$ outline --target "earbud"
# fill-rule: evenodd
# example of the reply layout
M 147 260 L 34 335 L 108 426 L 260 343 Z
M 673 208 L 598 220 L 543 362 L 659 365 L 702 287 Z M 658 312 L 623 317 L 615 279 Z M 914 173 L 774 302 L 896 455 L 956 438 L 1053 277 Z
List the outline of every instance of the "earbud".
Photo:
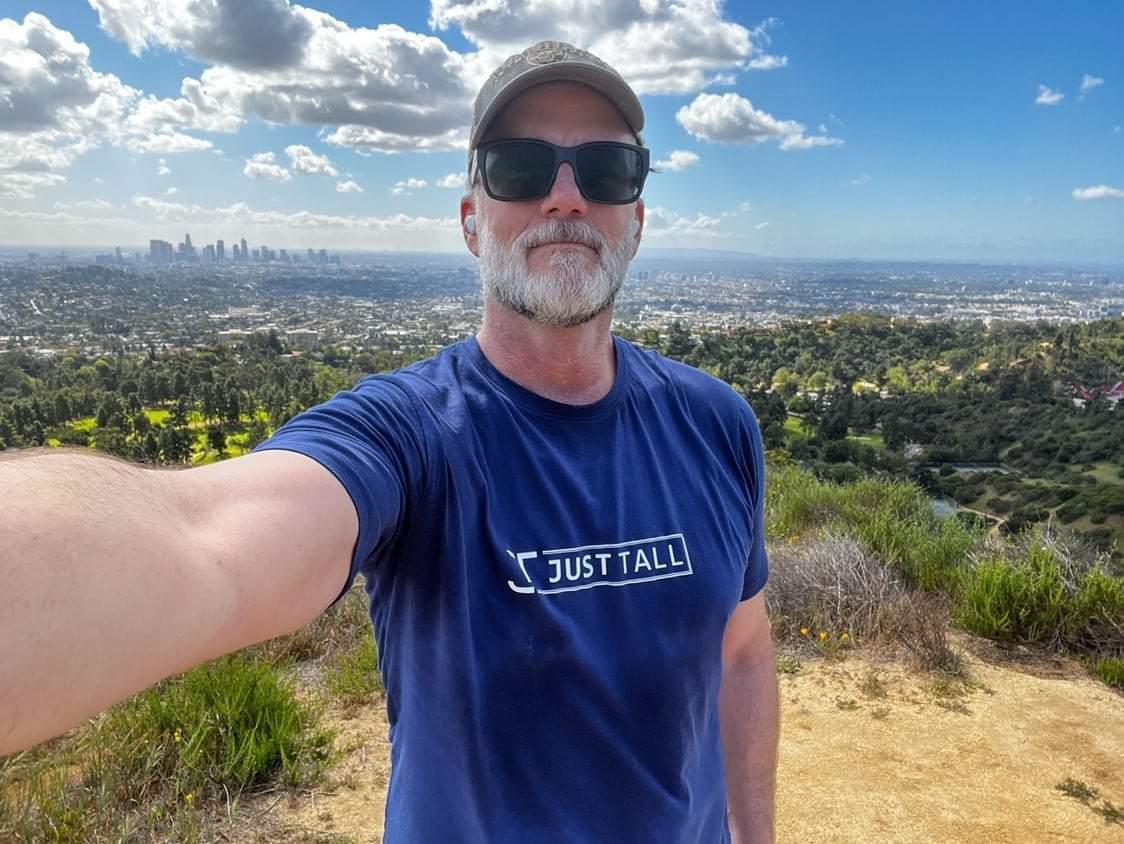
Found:
M 476 222 L 475 215 L 469 215 L 465 216 L 464 223 L 465 231 L 470 235 L 474 235 L 476 232 Z

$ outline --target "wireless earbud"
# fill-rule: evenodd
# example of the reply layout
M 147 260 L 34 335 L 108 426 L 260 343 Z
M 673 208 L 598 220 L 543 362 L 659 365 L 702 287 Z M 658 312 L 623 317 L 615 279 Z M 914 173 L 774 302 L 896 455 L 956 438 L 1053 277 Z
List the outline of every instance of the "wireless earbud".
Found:
M 476 222 L 475 215 L 469 215 L 465 216 L 464 225 L 465 231 L 470 235 L 474 235 L 476 232 Z

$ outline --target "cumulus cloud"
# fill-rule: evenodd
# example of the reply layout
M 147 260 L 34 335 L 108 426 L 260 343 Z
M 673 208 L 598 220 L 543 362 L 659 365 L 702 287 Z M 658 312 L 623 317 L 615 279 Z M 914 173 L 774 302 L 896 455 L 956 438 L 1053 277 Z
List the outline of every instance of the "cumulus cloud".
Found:
M 1038 96 L 1035 100 L 1036 104 L 1051 106 L 1059 104 L 1064 99 L 1064 95 L 1060 92 L 1052 90 L 1048 86 L 1040 84 Z
M 429 24 L 437 32 L 456 27 L 479 49 L 475 80 L 477 85 L 503 58 L 537 40 L 548 39 L 564 41 L 588 49 L 616 68 L 639 93 L 694 93 L 714 84 L 729 84 L 732 73 L 746 67 L 758 51 L 758 44 L 768 44 L 767 30 L 777 23 L 770 20 L 752 30 L 725 18 L 723 4 L 717 0 L 579 0 L 540 0 L 528 3 L 514 3 L 497 0 L 432 0 Z
M 287 169 L 277 164 L 274 154 L 269 151 L 255 154 L 245 161 L 243 172 L 247 176 L 254 179 L 266 179 L 279 182 L 288 182 L 291 178 L 291 174 Z
M 166 164 L 166 159 L 162 158 L 158 160 L 158 166 L 157 175 L 162 176 L 170 175 L 171 171 Z
M 748 61 L 745 65 L 747 69 L 756 70 L 771 70 L 786 67 L 788 62 L 787 56 L 779 56 L 766 54 L 754 58 Z
M 1073 198 L 1077 200 L 1092 200 L 1112 198 L 1117 199 L 1124 199 L 1124 189 L 1107 186 L 1103 184 L 1084 188 L 1074 189 L 1072 193 Z
M 24 172 L 0 171 L 0 197 L 19 199 L 30 199 L 34 197 L 37 190 L 43 188 L 53 188 L 65 183 L 67 179 L 60 174 L 45 172 Z
M 1079 87 L 1080 93 L 1082 100 L 1087 93 L 1104 84 L 1104 78 L 1096 77 L 1086 73 L 1083 77 Z
M 754 228 L 755 230 L 759 231 L 765 228 L 769 225 L 769 221 L 765 221 L 755 225 Z
M 186 3 L 181 0 L 88 0 L 98 13 L 102 29 L 112 36 L 125 42 L 136 56 L 149 46 L 161 46 L 180 50 L 206 62 L 254 70 L 263 70 L 289 67 L 300 61 L 312 35 L 313 26 L 298 7 L 292 7 L 287 0 L 196 0 Z
M 865 173 L 848 180 L 849 184 L 853 186 L 860 186 L 869 183 L 871 180 L 871 176 Z
M 336 127 L 325 141 L 371 151 L 448 150 L 464 147 L 475 89 L 471 81 L 480 58 L 455 53 L 436 37 L 414 33 L 392 24 L 357 29 L 324 13 L 280 0 L 91 0 L 104 30 L 138 52 L 154 45 L 179 50 L 211 64 L 198 78 L 184 80 L 179 99 L 144 98 L 132 120 L 138 128 L 164 127 L 177 130 L 234 131 L 247 119 L 256 118 L 272 123 Z
M 61 211 L 78 210 L 108 210 L 113 208 L 112 204 L 105 200 L 98 199 L 94 200 L 84 200 L 71 203 L 57 202 L 54 203 L 54 208 Z
M 173 196 L 179 193 L 179 189 L 173 186 L 168 188 L 164 193 L 169 196 Z
M 733 92 L 721 95 L 701 94 L 691 103 L 679 109 L 675 119 L 694 137 L 711 142 L 737 144 L 757 144 L 772 140 L 778 141 L 782 151 L 841 145 L 844 140 L 823 135 L 807 136 L 805 126 L 797 121 L 779 119 L 754 107 L 750 101 Z
M 349 180 L 347 181 L 337 182 L 336 191 L 342 193 L 360 193 L 364 192 L 362 187 L 354 181 Z
M 427 187 L 427 181 L 414 178 L 409 178 L 398 182 L 391 188 L 392 195 L 410 195 L 409 191 Z
M 466 174 L 453 172 L 448 174 L 440 179 L 436 182 L 437 186 L 447 189 L 464 189 L 466 182 Z
M 689 151 L 675 150 L 670 153 L 667 159 L 660 160 L 654 163 L 653 167 L 658 170 L 672 172 L 678 172 L 689 168 L 698 164 L 700 159 L 696 153 Z
M 309 147 L 302 145 L 290 145 L 284 149 L 289 158 L 293 169 L 298 173 L 309 175 L 318 174 L 333 177 L 339 176 L 337 170 L 328 157 L 315 154 Z
M 718 228 L 721 224 L 721 218 L 705 215 L 698 211 L 693 219 L 679 214 L 658 206 L 645 209 L 645 236 L 666 237 L 684 235 L 700 235 L 719 236 Z

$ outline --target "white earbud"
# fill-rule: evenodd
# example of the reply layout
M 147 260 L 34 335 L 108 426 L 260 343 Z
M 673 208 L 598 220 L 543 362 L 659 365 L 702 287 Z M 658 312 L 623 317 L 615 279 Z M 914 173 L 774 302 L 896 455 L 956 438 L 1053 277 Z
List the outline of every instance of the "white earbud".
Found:
M 469 215 L 465 216 L 464 225 L 465 231 L 470 235 L 474 235 L 476 232 L 476 222 L 475 215 Z

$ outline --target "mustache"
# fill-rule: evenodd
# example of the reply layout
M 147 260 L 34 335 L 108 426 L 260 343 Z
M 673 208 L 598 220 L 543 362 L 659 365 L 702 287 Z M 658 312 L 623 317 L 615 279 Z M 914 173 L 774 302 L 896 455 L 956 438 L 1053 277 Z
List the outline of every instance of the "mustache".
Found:
M 516 246 L 525 250 L 550 243 L 561 242 L 575 242 L 589 247 L 600 254 L 606 245 L 605 238 L 591 226 L 585 223 L 567 220 L 551 220 L 521 235 L 517 240 Z

